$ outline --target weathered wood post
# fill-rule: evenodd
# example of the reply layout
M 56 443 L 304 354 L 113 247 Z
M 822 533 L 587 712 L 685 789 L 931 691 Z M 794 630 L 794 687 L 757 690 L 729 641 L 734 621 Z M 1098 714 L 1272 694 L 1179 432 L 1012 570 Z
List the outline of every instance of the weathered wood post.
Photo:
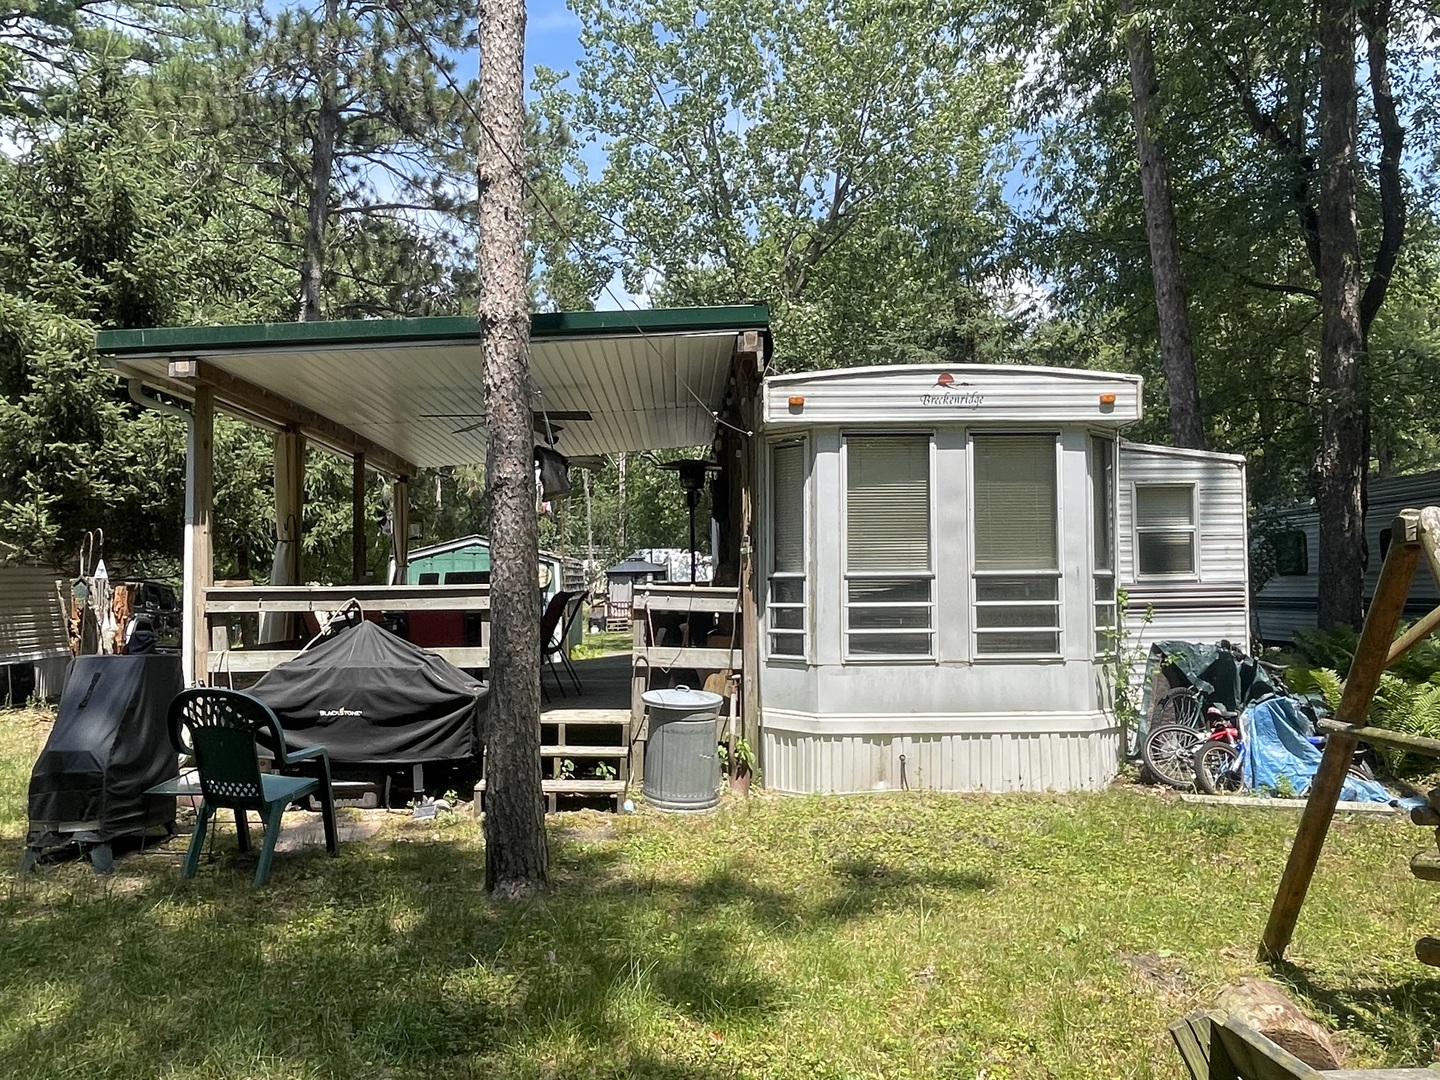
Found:
M 192 575 L 188 614 L 190 621 L 189 647 L 192 657 L 191 677 L 197 682 L 208 682 L 209 631 L 206 610 L 206 591 L 213 585 L 214 573 L 211 527 L 213 515 L 214 476 L 213 467 L 214 393 L 208 385 L 200 384 L 195 387 L 193 406 L 193 437 L 191 504 L 187 509 L 187 527 Z
M 1391 647 L 1420 555 L 1421 512 L 1405 509 L 1393 522 L 1391 543 L 1346 681 L 1336 718 L 1340 722 L 1360 727 L 1368 723 L 1368 711 L 1382 672 L 1391 660 Z M 1289 944 L 1358 742 L 1354 736 L 1332 734 L 1326 745 L 1273 904 L 1258 953 L 1262 961 L 1279 961 Z M 1429 536 L 1432 547 L 1439 532 Z
M 363 453 L 355 453 L 352 459 L 353 466 L 352 479 L 352 581 L 356 584 L 364 583 L 366 572 L 366 515 L 365 496 L 366 474 L 365 457 Z

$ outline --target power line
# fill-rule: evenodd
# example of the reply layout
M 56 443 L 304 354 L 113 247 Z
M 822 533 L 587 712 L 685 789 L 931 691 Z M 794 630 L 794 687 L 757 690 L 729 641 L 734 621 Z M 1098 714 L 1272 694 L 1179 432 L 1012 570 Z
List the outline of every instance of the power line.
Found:
M 398 5 L 398 0 L 386 0 L 386 6 L 403 25 L 417 46 L 421 48 L 435 69 L 440 71 L 451 90 L 462 103 L 486 137 L 506 161 L 530 197 L 555 227 L 563 243 L 583 258 L 585 253 L 527 177 L 522 162 L 517 162 L 495 135 L 489 124 L 458 86 L 448 67 L 440 62 L 425 36 L 418 31 Z M 755 433 L 730 423 L 709 406 L 681 375 L 676 364 L 665 355 L 636 319 L 631 319 L 631 326 L 661 362 L 668 366 L 679 383 L 711 417 L 713 421 L 748 437 Z M 606 280 L 600 287 L 617 305 L 617 310 L 626 315 L 640 308 L 628 309 Z M 624 234 L 625 238 L 638 245 L 641 241 L 613 219 L 603 218 L 614 228 Z

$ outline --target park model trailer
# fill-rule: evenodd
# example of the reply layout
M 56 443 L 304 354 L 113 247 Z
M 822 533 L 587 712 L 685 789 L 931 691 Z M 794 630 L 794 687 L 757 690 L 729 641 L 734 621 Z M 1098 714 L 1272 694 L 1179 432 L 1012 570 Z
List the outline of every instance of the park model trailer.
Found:
M 1105 659 L 1115 646 L 1117 584 L 1129 594 L 1129 651 L 1167 637 L 1247 639 L 1245 468 L 1239 457 L 1122 443 L 1118 432 L 1141 417 L 1143 383 L 1134 375 L 1014 366 L 894 366 L 771 377 L 763 386 L 761 551 L 761 723 L 766 786 L 794 792 L 927 788 L 954 790 L 1095 789 L 1113 778 L 1120 756 L 1119 729 L 1108 706 Z
M 1123 444 L 1119 433 L 1142 415 L 1142 381 L 1135 375 L 1015 366 L 901 366 L 770 376 L 769 310 L 759 307 L 538 314 L 532 319 L 531 378 L 541 407 L 572 416 L 559 449 L 574 456 L 712 446 L 715 582 L 638 585 L 624 699 L 579 708 L 622 729 L 618 747 L 645 743 L 644 690 L 724 672 L 736 677 L 737 732 L 759 751 L 764 784 L 783 791 L 1081 789 L 1104 785 L 1119 764 L 1119 731 L 1109 708 L 1106 659 L 1114 646 L 1117 586 L 1130 594 L 1128 629 L 1140 638 L 1246 639 L 1244 467 L 1240 458 Z M 475 320 L 450 318 L 102 332 L 97 351 L 130 382 L 136 400 L 179 414 L 187 424 L 186 666 L 189 681 L 262 673 L 293 655 L 293 646 L 236 636 L 235 619 L 330 610 L 351 597 L 374 611 L 474 613 L 482 623 L 479 644 L 438 650 L 459 667 L 488 667 L 488 585 L 366 582 L 363 498 L 367 470 L 391 479 L 396 569 L 408 567 L 408 485 L 418 468 L 484 460 L 482 368 Z M 219 408 L 276 431 L 276 574 L 269 585 L 215 583 L 208 536 L 215 461 L 210 427 Z M 280 523 L 303 523 L 303 485 L 290 476 L 307 440 L 355 459 L 353 584 L 297 585 L 299 537 Z
M 1283 644 L 1291 642 L 1296 631 L 1311 631 L 1317 627 L 1319 570 L 1319 513 L 1312 505 L 1283 511 L 1280 516 L 1284 528 L 1269 538 L 1275 554 L 1274 573 L 1254 597 L 1260 636 L 1268 643 Z M 1440 504 L 1440 470 L 1398 477 L 1371 478 L 1368 483 L 1364 533 L 1367 545 L 1368 561 L 1363 581 L 1363 595 L 1367 608 L 1377 586 L 1380 568 L 1389 547 L 1392 523 L 1402 509 Z M 1440 603 L 1434 582 L 1428 575 L 1417 575 L 1406 601 L 1403 618 L 1409 622 L 1420 617 Z

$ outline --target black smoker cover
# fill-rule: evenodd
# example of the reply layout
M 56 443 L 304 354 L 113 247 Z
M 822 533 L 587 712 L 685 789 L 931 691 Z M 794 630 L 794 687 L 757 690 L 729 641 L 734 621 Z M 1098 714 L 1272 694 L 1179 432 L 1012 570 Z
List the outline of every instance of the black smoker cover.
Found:
M 285 731 L 287 747 L 295 751 L 316 744 L 325 746 L 332 763 L 357 765 L 406 765 L 477 758 L 482 748 L 480 718 L 488 692 L 485 685 L 434 654 L 410 643 L 366 620 L 269 671 L 247 691 L 273 709 Z
M 83 656 L 73 660 L 68 671 L 55 724 L 33 770 L 29 792 L 29 814 L 32 839 L 43 833 L 95 832 L 99 841 L 175 820 L 175 798 L 143 795 L 146 789 L 178 775 L 177 756 L 168 736 L 167 715 L 170 701 L 183 687 L 180 656 L 173 654 Z

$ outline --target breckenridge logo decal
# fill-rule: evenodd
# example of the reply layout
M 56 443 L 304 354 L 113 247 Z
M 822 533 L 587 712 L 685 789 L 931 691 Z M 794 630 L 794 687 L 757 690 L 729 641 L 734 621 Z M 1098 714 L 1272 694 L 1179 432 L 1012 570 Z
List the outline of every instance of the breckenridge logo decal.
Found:
M 983 404 L 984 396 L 980 391 L 972 389 L 960 389 L 970 387 L 969 383 L 956 380 L 949 372 L 939 375 L 934 388 L 943 392 L 922 394 L 919 401 L 922 406 L 978 409 Z

